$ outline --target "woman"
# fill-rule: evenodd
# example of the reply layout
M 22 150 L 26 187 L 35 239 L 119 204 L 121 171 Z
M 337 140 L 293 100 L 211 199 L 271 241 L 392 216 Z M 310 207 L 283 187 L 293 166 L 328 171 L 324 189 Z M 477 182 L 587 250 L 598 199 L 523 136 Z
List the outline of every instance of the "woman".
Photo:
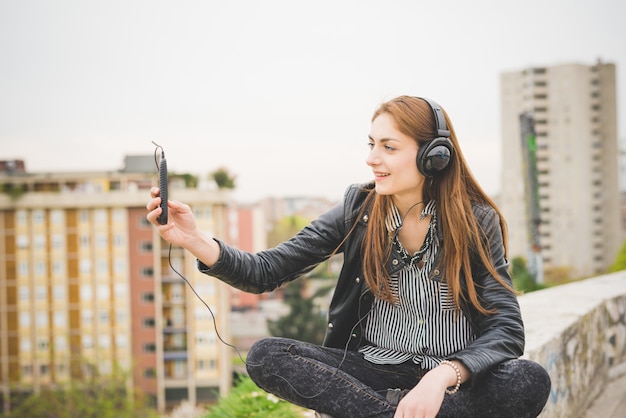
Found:
M 323 347 L 284 338 L 263 338 L 252 347 L 247 358 L 247 372 L 260 387 L 291 402 L 334 417 L 420 417 L 537 417 L 546 402 L 551 382 L 544 368 L 533 362 L 519 359 L 524 350 L 524 329 L 506 258 L 506 228 L 501 214 L 470 173 L 447 115 L 435 102 L 422 98 L 402 96 L 382 104 L 372 117 L 367 163 L 373 171 L 374 182 L 348 188 L 343 202 L 319 217 L 294 237 L 275 248 L 253 254 L 239 251 L 198 231 L 189 206 L 173 201 L 169 203 L 170 223 L 158 226 L 160 199 L 156 187 L 147 206 L 149 221 L 158 227 L 161 237 L 192 252 L 197 258 L 200 270 L 240 289 L 257 293 L 270 291 L 303 275 L 335 253 L 344 254 L 344 263 L 331 303 L 326 336 Z

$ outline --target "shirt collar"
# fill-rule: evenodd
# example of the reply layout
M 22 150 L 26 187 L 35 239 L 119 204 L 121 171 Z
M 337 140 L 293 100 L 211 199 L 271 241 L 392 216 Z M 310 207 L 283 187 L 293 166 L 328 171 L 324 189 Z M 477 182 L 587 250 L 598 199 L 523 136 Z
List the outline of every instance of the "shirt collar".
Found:
M 390 210 L 387 216 L 386 222 L 386 226 L 389 231 L 395 231 L 402 226 L 402 217 L 396 205 L 392 203 Z M 422 210 L 420 215 L 420 219 L 424 219 L 425 217 L 430 215 L 435 216 L 436 214 L 436 200 L 432 200 L 426 204 Z

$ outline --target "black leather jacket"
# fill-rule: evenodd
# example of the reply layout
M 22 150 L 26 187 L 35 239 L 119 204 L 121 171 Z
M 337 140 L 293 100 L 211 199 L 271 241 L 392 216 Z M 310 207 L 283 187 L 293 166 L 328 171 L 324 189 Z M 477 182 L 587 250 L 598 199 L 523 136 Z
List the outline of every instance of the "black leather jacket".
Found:
M 221 252 L 219 260 L 211 269 L 199 262 L 198 266 L 201 271 L 244 291 L 258 293 L 270 291 L 311 271 L 316 265 L 325 260 L 341 244 L 340 251 L 344 256 L 344 262 L 329 309 L 329 318 L 324 345 L 338 348 L 355 350 L 365 343 L 362 337 L 364 321 L 368 311 L 372 305 L 373 295 L 366 286 L 363 277 L 361 259 L 361 244 L 369 216 L 367 210 L 357 219 L 368 189 L 373 185 L 352 185 L 346 192 L 344 201 L 322 215 L 289 240 L 272 249 L 253 254 L 235 249 L 219 241 Z M 481 264 L 473 263 L 473 275 L 479 297 L 484 307 L 497 309 L 497 313 L 489 316 L 482 315 L 468 303 L 461 306 L 462 311 L 469 320 L 476 336 L 475 340 L 465 348 L 451 357 L 460 361 L 472 372 L 474 381 L 481 374 L 503 361 L 521 356 L 524 349 L 524 328 L 516 295 L 499 284 Z M 498 272 L 510 285 L 509 264 L 505 257 L 499 219 L 493 208 L 476 205 L 472 210 L 490 240 L 490 250 Z M 390 258 L 387 270 L 393 272 L 401 269 L 405 266 L 401 258 Z M 431 280 L 445 280 L 445 272 L 434 267 L 430 274 Z M 342 242 L 356 221 L 355 230 Z M 443 242 L 443 231 L 439 228 L 439 242 Z M 441 245 L 438 257 L 443 256 L 443 249 Z

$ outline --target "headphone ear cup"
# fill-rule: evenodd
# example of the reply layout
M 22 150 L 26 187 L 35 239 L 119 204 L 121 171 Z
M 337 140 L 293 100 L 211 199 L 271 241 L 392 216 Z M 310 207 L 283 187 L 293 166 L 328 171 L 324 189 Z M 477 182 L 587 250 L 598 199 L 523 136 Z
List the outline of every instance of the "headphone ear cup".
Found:
M 419 171 L 426 177 L 432 177 L 436 174 L 444 170 L 448 165 L 453 153 L 453 147 L 448 138 L 442 137 L 438 137 L 421 145 L 419 148 L 417 158 L 417 166 Z

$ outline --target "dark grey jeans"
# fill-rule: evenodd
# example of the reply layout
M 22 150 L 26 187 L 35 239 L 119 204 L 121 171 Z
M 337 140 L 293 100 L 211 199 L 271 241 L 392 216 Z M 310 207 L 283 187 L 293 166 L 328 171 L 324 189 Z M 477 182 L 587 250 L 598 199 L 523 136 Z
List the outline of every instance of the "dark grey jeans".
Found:
M 416 385 L 423 373 L 419 366 L 410 361 L 399 365 L 379 365 L 367 362 L 359 352 L 324 347 L 285 338 L 266 338 L 255 343 L 249 352 L 246 362 L 249 376 L 260 388 L 292 403 L 338 418 L 392 418 L 397 406 L 387 398 L 388 389 L 410 389 Z M 465 385 L 454 395 L 446 394 L 438 416 L 443 418 L 460 417 L 534 418 L 538 416 L 547 401 L 551 384 L 549 376 L 543 367 L 529 360 L 509 360 L 498 366 L 475 385 Z

